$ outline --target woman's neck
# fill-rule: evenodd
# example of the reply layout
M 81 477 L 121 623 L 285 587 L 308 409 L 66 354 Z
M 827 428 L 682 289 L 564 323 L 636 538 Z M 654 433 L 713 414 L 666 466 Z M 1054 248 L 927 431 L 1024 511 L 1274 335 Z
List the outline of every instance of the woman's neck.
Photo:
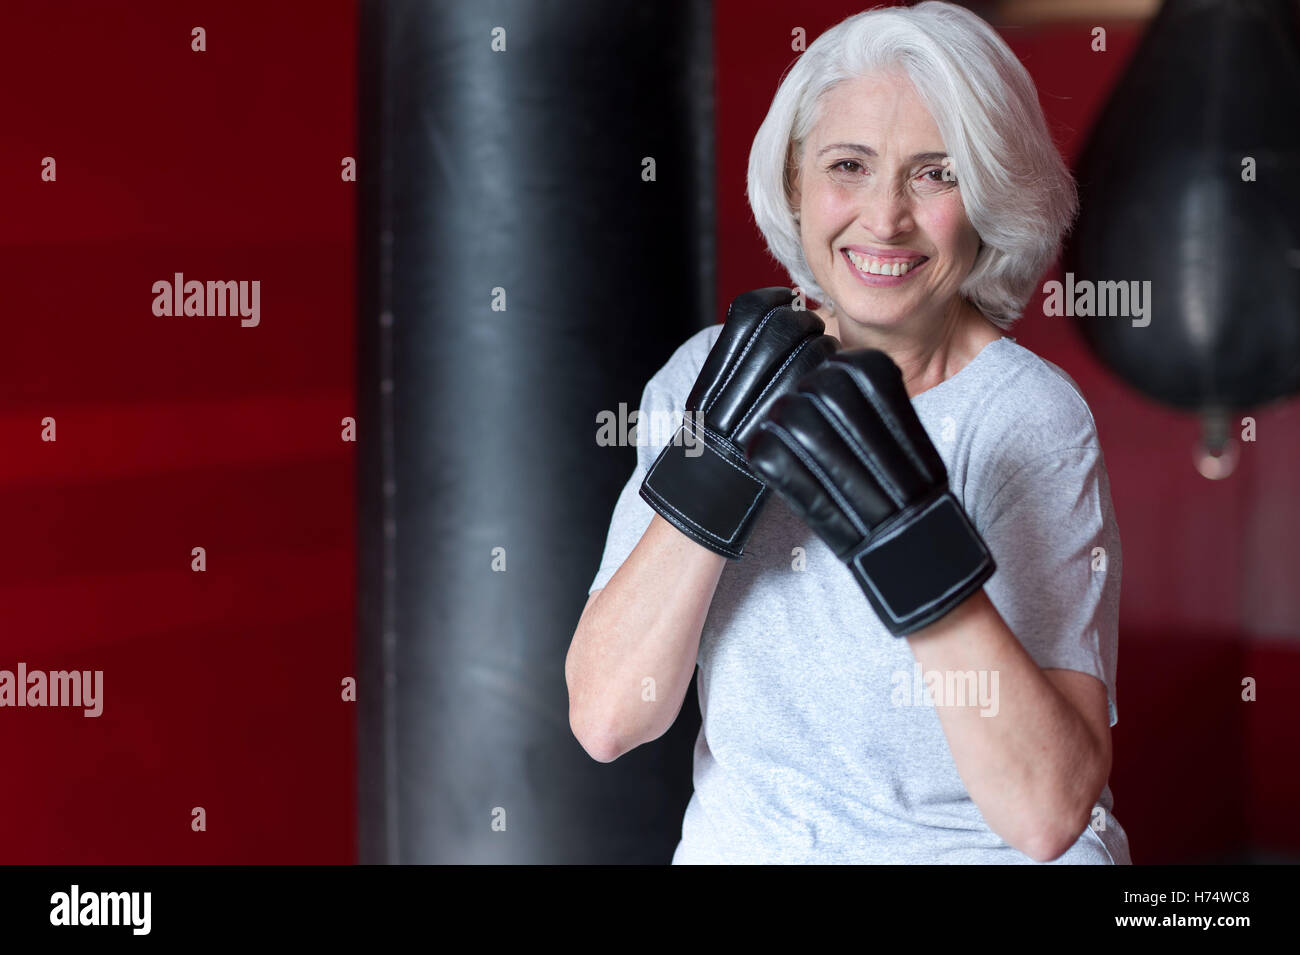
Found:
M 901 370 L 908 395 L 912 397 L 957 374 L 989 343 L 1003 336 L 1001 330 L 968 301 L 959 297 L 939 318 L 919 327 L 885 329 L 855 321 L 841 312 L 824 306 L 814 310 L 826 325 L 827 333 L 839 339 L 844 349 L 875 348 L 886 352 Z

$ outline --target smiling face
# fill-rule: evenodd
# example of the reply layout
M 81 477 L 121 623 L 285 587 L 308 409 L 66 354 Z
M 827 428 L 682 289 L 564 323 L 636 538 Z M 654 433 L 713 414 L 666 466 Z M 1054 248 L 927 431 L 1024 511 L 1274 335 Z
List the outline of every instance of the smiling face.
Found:
M 804 253 L 811 271 L 833 305 L 842 340 L 852 322 L 881 331 L 921 334 L 959 306 L 958 290 L 971 269 L 979 249 L 980 238 L 967 218 L 953 170 L 945 167 L 946 151 L 933 118 L 904 74 L 886 71 L 844 82 L 823 96 L 820 118 L 806 142 L 793 190 Z

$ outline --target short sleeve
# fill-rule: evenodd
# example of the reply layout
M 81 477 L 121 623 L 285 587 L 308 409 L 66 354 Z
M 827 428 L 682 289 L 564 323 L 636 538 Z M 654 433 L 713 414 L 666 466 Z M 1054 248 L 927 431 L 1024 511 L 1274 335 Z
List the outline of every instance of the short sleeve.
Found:
M 639 494 L 646 474 L 663 449 L 673 440 L 682 424 L 685 402 L 711 348 L 721 333 L 722 326 L 718 323 L 693 334 L 648 381 L 643 391 L 635 422 L 636 465 L 615 504 L 599 569 L 589 588 L 589 594 L 606 586 L 644 534 L 655 513 Z
M 664 426 L 648 427 L 651 422 L 663 422 L 671 418 L 673 411 L 656 379 L 652 378 L 644 389 L 636 421 L 637 464 L 617 499 L 611 520 L 599 569 L 589 588 L 589 594 L 605 586 L 629 555 L 649 526 L 654 512 L 639 494 L 640 488 L 649 469 L 672 436 Z M 676 423 L 680 425 L 682 410 L 676 408 Z
M 1017 468 L 995 492 L 976 520 L 998 568 L 985 586 L 986 593 L 1013 633 L 1040 667 L 1069 669 L 1092 674 L 1106 685 L 1110 726 L 1117 724 L 1116 683 L 1119 602 L 1122 564 L 1120 539 L 1111 501 L 1108 480 L 1100 446 L 1069 447 L 1039 455 Z

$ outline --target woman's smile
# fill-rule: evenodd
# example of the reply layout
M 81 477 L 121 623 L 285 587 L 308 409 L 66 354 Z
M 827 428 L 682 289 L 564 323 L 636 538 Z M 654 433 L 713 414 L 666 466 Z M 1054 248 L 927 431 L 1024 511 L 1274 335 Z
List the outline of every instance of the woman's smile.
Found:
M 899 250 L 887 254 L 879 253 L 868 253 L 844 247 L 840 253 L 857 280 L 868 286 L 879 288 L 902 285 L 915 273 L 923 268 L 929 261 L 928 257 L 904 250 Z

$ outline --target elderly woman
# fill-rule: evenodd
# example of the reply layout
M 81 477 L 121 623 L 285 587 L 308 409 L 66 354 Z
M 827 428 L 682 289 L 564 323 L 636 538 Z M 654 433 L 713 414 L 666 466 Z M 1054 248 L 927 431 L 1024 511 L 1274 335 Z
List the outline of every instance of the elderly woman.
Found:
M 990 26 L 962 7 L 932 2 L 856 14 L 817 38 L 786 76 L 752 145 L 748 197 L 768 247 L 816 309 L 785 289 L 761 289 L 736 299 L 725 323 L 691 336 L 645 386 L 642 414 L 686 411 L 683 428 L 668 446 L 645 447 L 615 509 L 603 558 L 566 660 L 572 729 L 590 756 L 605 762 L 663 734 L 675 720 L 696 665 L 703 725 L 695 748 L 694 783 L 673 863 L 1129 863 L 1127 836 L 1113 815 L 1110 788 L 1121 554 L 1102 454 L 1090 411 L 1071 378 L 1006 335 L 1054 257 L 1077 208 L 1074 185 L 1051 140 L 1030 77 Z

